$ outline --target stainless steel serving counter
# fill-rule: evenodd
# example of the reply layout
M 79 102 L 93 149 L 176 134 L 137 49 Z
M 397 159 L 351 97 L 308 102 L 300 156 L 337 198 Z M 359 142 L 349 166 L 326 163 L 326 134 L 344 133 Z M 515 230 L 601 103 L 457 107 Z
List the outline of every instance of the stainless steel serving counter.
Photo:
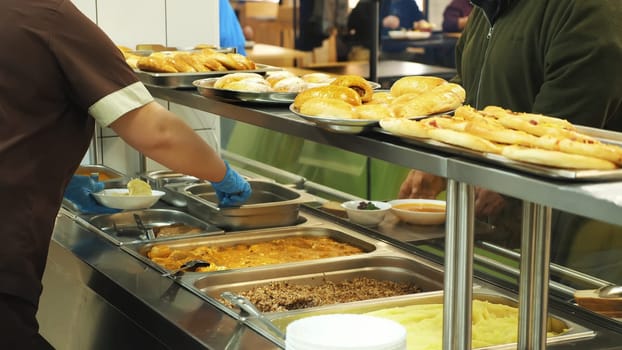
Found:
M 622 204 L 622 182 L 580 183 L 556 181 L 504 168 L 494 168 L 487 164 L 455 155 L 449 155 L 407 144 L 399 138 L 373 131 L 362 135 L 345 135 L 325 131 L 291 113 L 286 107 L 266 107 L 231 103 L 203 97 L 192 91 L 175 90 L 158 87 L 148 87 L 152 94 L 156 97 L 232 119 L 329 145 L 448 178 L 447 206 L 448 214 L 445 259 L 445 301 L 444 349 L 470 349 L 471 289 L 473 281 L 473 228 L 474 186 L 483 186 L 491 190 L 524 200 L 520 291 L 519 300 L 520 316 L 519 339 L 518 348 L 539 349 L 545 347 L 546 335 L 545 319 L 548 306 L 548 289 L 550 254 L 551 209 L 554 208 L 622 226 L 622 216 L 618 215 Z

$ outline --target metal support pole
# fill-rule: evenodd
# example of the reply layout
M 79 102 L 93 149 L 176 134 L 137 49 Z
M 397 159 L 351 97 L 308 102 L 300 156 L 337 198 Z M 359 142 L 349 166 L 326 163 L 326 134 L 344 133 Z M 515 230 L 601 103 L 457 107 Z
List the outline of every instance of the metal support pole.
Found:
M 471 331 L 473 264 L 474 230 L 474 186 L 448 179 L 447 190 L 447 209 L 445 255 L 443 329 L 443 350 L 464 350 L 471 349 Z
M 548 309 L 548 296 L 550 253 L 551 219 L 552 209 L 538 204 L 523 202 L 523 222 L 521 248 L 520 280 L 519 289 L 519 314 L 518 349 L 546 349 L 546 344 Z
M 372 81 L 377 82 L 378 78 L 377 68 L 378 60 L 379 54 L 378 56 L 380 41 L 380 22 L 379 18 L 380 14 L 380 5 L 379 7 L 380 0 L 374 0 L 372 8 L 372 24 L 371 22 L 372 28 L 376 28 L 372 32 L 370 47 L 369 64 L 369 80 Z

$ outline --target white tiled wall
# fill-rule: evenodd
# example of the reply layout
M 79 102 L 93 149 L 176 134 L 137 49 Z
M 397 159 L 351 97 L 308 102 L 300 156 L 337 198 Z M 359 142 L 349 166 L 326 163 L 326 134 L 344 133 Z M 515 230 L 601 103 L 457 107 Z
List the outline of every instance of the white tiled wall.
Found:
M 218 1 L 212 0 L 73 0 L 74 4 L 86 15 L 103 29 L 115 43 L 132 48 L 137 44 L 159 44 L 175 47 L 190 47 L 200 43 L 219 44 L 218 15 Z M 103 153 L 102 163 L 130 175 L 139 171 L 139 154 L 125 143 L 109 128 L 101 130 L 101 142 Z M 200 134 L 214 149 L 219 149 L 220 122 L 218 116 L 200 111 L 162 101 L 158 101 L 180 116 Z M 147 170 L 163 169 L 163 166 L 147 159 Z M 93 163 L 87 154 L 83 163 Z

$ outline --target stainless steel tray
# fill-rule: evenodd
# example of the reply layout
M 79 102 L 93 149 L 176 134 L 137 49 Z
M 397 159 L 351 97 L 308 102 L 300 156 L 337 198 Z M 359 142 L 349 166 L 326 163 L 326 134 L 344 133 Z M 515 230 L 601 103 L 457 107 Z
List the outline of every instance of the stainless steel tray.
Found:
M 226 101 L 233 102 L 245 102 L 267 104 L 275 104 L 279 105 L 284 104 L 289 104 L 293 102 L 298 93 L 296 92 L 248 92 L 214 88 L 213 86 L 218 78 L 208 78 L 194 81 L 193 84 L 202 96 L 213 97 Z
M 291 112 L 308 121 L 312 122 L 321 128 L 329 131 L 338 133 L 357 134 L 372 130 L 373 126 L 378 126 L 379 120 L 358 119 L 338 118 L 319 117 L 306 115 L 301 113 L 295 108 L 293 104 L 290 104 L 289 108 Z
M 343 304 L 317 308 L 276 313 L 268 313 L 264 315 L 280 329 L 284 331 L 289 323 L 301 318 L 317 315 L 344 313 L 365 313 L 387 308 L 409 306 L 407 305 L 439 304 L 443 303 L 443 293 L 422 293 L 407 296 Z M 548 318 L 547 329 L 560 334 L 547 339 L 547 344 L 567 342 L 594 337 L 595 332 L 581 325 L 563 318 L 553 315 Z M 473 299 L 487 301 L 494 303 L 517 307 L 518 305 L 514 299 L 488 291 L 483 289 L 476 289 L 473 294 Z M 499 345 L 485 347 L 479 349 L 516 349 L 517 343 L 508 343 Z M 261 328 L 254 319 L 249 319 L 250 322 Z
M 226 230 L 241 230 L 294 225 L 299 221 L 299 210 L 300 204 L 313 201 L 313 197 L 303 192 L 297 191 L 274 182 L 250 179 L 249 183 L 253 191 L 246 203 L 238 207 L 218 207 L 218 198 L 210 183 L 193 184 L 182 189 L 187 198 L 188 212 Z
M 257 73 L 263 73 L 271 71 L 281 70 L 281 68 L 262 64 L 256 64 L 257 68 L 252 70 L 239 70 L 217 71 L 204 72 L 182 73 L 162 73 L 148 72 L 137 69 L 136 68 L 135 73 L 144 84 L 170 88 L 194 88 L 193 82 L 196 80 L 212 77 L 217 77 L 232 73 L 242 72 Z
M 168 272 L 168 270 L 152 261 L 148 256 L 148 252 L 155 246 L 165 245 L 173 249 L 190 250 L 199 247 L 222 247 L 233 246 L 239 244 L 249 245 L 254 243 L 271 241 L 277 239 L 289 237 L 328 237 L 340 242 L 349 244 L 359 248 L 366 254 L 373 252 L 377 249 L 375 240 L 361 235 L 348 233 L 324 227 L 286 227 L 288 228 L 267 229 L 248 231 L 230 234 L 179 239 L 170 240 L 165 242 L 135 242 L 131 244 L 122 245 L 121 248 L 131 254 L 158 270 L 164 272 Z M 252 270 L 256 269 L 269 268 L 278 265 L 264 265 L 260 267 L 251 267 L 246 269 Z M 350 257 L 352 256 L 342 257 L 321 259 L 319 260 L 333 261 Z M 231 269 L 222 271 L 210 272 L 215 274 L 228 273 L 237 269 Z M 289 264 L 295 264 L 298 262 L 286 263 Z
M 207 223 L 181 211 L 166 209 L 147 209 L 143 210 L 128 211 L 112 214 L 106 214 L 94 216 L 89 219 L 89 222 L 96 227 L 115 243 L 120 245 L 124 244 L 148 241 L 145 232 L 138 227 L 133 214 L 138 214 L 146 228 L 156 228 L 163 227 L 175 224 L 181 224 L 200 228 L 202 232 L 199 232 L 159 237 L 156 233 L 156 241 L 175 239 L 186 237 L 193 237 L 225 233 L 222 229 Z
M 164 191 L 165 195 L 160 199 L 165 202 L 176 207 L 182 208 L 187 206 L 186 196 L 177 191 L 170 188 L 169 185 L 180 184 L 185 187 L 186 186 L 195 183 L 200 182 L 199 178 L 167 170 L 160 170 L 146 173 L 141 175 L 144 180 L 149 183 L 152 189 Z
M 329 281 L 336 283 L 341 281 L 364 277 L 372 279 L 414 284 L 423 292 L 442 290 L 443 273 L 440 269 L 436 269 L 409 258 L 383 255 L 361 257 L 333 262 L 302 262 L 295 266 L 279 266 L 267 269 L 248 271 L 243 270 L 233 271 L 228 274 L 208 274 L 190 282 L 191 287 L 214 299 L 219 299 L 222 293 L 227 291 L 237 293 L 276 282 L 286 282 L 290 285 L 317 285 Z
M 493 164 L 500 165 L 527 173 L 553 179 L 579 181 L 609 181 L 622 180 L 622 169 L 608 170 L 578 170 L 557 168 L 527 163 L 509 159 L 501 155 L 475 151 L 434 140 L 402 135 L 396 135 L 379 127 L 373 129 L 381 133 L 400 137 L 404 141 L 413 145 L 434 150 L 439 150 L 450 154 L 463 156 L 469 158 L 482 161 Z M 622 144 L 622 134 L 588 127 L 577 126 L 577 130 L 583 133 L 596 138 L 606 143 L 618 144 Z
M 244 102 L 266 104 L 272 104 L 281 105 L 285 104 L 289 105 L 293 102 L 298 93 L 296 92 L 254 92 L 238 91 L 214 88 L 214 84 L 218 78 L 199 79 L 193 83 L 197 88 L 198 92 L 202 95 L 208 97 L 214 97 L 225 101 L 234 102 Z M 376 89 L 380 87 L 380 84 L 373 82 L 369 82 L 372 86 L 372 88 Z

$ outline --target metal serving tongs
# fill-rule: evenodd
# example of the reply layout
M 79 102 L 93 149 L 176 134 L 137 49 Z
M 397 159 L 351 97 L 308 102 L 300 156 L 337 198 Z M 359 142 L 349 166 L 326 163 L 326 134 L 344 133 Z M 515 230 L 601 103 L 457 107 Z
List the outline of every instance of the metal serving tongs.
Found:
M 138 228 L 144 232 L 149 240 L 153 240 L 156 238 L 154 232 L 152 228 L 147 228 L 143 223 L 141 218 L 136 212 L 133 216 L 138 227 Z
M 204 267 L 212 265 L 207 261 L 198 259 L 194 259 L 196 260 L 190 260 L 181 265 L 179 268 L 172 270 L 162 274 L 162 277 L 167 277 L 172 276 L 176 277 L 181 274 L 187 270 L 193 269 L 199 267 Z
M 252 316 L 259 320 L 263 324 L 269 328 L 273 333 L 281 339 L 285 339 L 285 334 L 275 325 L 259 311 L 255 305 L 248 299 L 244 297 L 231 292 L 226 291 L 221 294 L 221 297 L 236 306 L 240 308 L 241 321 L 245 321 L 247 316 Z

